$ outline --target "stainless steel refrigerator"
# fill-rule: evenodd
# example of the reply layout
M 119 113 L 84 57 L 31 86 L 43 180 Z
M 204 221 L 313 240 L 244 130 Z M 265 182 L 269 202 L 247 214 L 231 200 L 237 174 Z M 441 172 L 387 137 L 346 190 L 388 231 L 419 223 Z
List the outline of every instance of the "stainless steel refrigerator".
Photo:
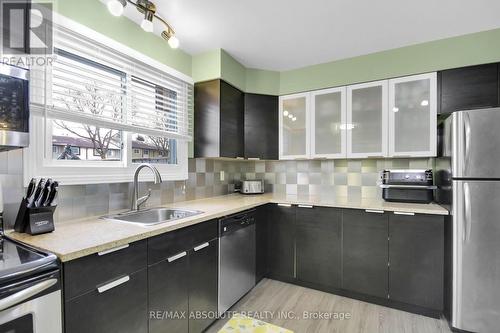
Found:
M 451 232 L 452 236 L 451 276 L 452 280 L 451 293 L 451 323 L 454 328 L 474 332 L 499 332 L 500 328 L 500 108 L 456 112 L 446 119 L 442 127 L 440 153 L 449 166 L 439 170 L 441 165 L 447 165 L 439 158 L 437 164 L 440 181 L 440 191 L 448 190 L 452 224 Z

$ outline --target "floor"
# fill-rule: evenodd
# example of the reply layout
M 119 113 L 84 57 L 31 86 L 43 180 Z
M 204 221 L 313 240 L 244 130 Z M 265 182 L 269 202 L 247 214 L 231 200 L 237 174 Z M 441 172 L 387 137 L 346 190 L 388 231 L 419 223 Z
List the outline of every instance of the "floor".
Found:
M 375 333 L 379 332 L 400 333 L 412 332 L 417 333 L 451 332 L 446 321 L 434 319 L 331 294 L 268 279 L 264 279 L 248 294 L 229 310 L 245 314 L 245 313 L 263 321 L 289 329 L 297 333 L 348 333 L 352 332 L 361 333 Z M 216 333 L 229 319 L 221 319 L 212 325 L 207 332 Z M 302 317 L 305 313 L 309 316 L 324 316 L 320 319 L 314 319 Z

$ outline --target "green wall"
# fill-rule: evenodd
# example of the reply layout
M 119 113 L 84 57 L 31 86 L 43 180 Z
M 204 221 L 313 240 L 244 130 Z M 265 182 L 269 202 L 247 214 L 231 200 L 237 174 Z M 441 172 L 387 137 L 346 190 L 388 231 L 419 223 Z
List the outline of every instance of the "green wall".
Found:
M 109 14 L 105 5 L 101 2 L 97 0 L 53 0 L 53 7 L 56 12 L 92 29 L 125 45 L 139 51 L 148 56 L 185 74 L 191 76 L 192 72 L 191 56 L 180 49 L 175 50 L 170 48 L 166 41 L 160 37 L 153 34 L 144 32 L 137 24 L 125 17 L 115 17 Z
M 199 82 L 217 79 L 221 77 L 221 57 L 222 49 L 217 49 L 208 52 L 193 56 L 192 59 L 192 77 L 195 82 Z
M 221 49 L 221 78 L 230 83 L 236 87 L 241 90 L 246 91 L 246 68 L 237 61 L 225 51 Z
M 279 95 L 280 93 L 280 73 L 275 71 L 262 70 L 256 69 L 246 69 L 246 92 L 256 93 L 260 94 Z
M 317 89 L 351 84 L 414 74 L 439 70 L 500 61 L 500 29 L 487 31 L 399 48 L 357 57 L 286 71 L 280 73 L 280 94 L 287 94 Z
M 218 49 L 193 56 L 192 65 L 192 74 L 194 82 L 201 82 L 221 78 L 243 91 L 247 92 L 277 95 L 279 94 L 280 76 L 280 72 L 246 68 L 225 51 L 221 49 Z

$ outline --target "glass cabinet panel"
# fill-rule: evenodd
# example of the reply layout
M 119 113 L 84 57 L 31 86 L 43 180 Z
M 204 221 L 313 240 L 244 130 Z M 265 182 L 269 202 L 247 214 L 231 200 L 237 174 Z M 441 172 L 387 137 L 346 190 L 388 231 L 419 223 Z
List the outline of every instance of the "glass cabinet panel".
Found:
M 369 83 L 351 86 L 348 87 L 348 105 L 347 116 L 348 144 L 348 157 L 358 158 L 365 157 L 378 157 L 385 156 L 387 151 L 387 81 L 378 81 Z
M 312 152 L 312 157 L 341 158 L 346 158 L 346 137 L 345 124 L 346 120 L 345 87 L 318 91 L 312 93 L 312 134 L 311 138 Z
M 280 158 L 306 158 L 309 154 L 309 133 L 308 129 L 309 125 L 308 112 L 309 94 L 299 94 L 280 97 Z
M 389 80 L 389 150 L 390 156 L 435 156 L 437 140 L 436 135 L 437 100 L 436 99 L 436 76 L 433 72 L 432 74 L 427 74 Z

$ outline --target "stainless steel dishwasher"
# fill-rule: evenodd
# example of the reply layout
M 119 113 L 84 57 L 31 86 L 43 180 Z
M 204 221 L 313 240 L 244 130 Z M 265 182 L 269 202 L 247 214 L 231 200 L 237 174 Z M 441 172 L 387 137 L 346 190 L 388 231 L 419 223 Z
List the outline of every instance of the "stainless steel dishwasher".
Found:
M 256 252 L 255 225 L 255 210 L 251 210 L 223 218 L 219 220 L 219 291 L 218 310 L 220 314 L 226 311 L 255 286 Z

